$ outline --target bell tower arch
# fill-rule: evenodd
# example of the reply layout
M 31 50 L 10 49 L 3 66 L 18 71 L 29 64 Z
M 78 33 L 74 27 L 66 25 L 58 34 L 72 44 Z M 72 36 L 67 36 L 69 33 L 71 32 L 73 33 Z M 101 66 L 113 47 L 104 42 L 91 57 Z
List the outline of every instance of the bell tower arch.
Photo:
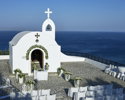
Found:
M 54 22 L 50 19 L 50 15 L 49 14 L 53 12 L 49 11 L 49 7 L 46 12 L 45 10 L 45 13 L 47 13 L 47 18 L 44 22 L 42 26 L 42 32 L 44 32 L 48 34 L 55 40 L 55 26 Z

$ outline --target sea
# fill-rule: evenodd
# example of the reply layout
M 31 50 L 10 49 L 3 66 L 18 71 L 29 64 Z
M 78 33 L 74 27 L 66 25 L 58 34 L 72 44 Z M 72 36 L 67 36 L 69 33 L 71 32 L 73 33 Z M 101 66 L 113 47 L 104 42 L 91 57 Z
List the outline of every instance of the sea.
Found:
M 125 32 L 86 32 L 68 31 L 56 31 L 56 39 L 57 43 L 61 46 L 61 51 L 65 51 L 76 52 L 87 53 L 96 56 L 104 58 L 110 60 L 115 61 L 120 63 L 125 64 Z M 0 31 L 0 50 L 8 50 L 9 46 L 9 41 L 11 41 L 13 37 L 21 31 Z

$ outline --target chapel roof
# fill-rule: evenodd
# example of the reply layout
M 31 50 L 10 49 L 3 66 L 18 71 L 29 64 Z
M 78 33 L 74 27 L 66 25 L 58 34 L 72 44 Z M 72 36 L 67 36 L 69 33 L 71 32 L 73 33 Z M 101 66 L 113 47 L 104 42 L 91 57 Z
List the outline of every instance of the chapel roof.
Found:
M 14 36 L 14 38 L 10 41 L 11 45 L 16 45 L 19 40 L 26 34 L 31 32 L 33 31 L 24 31 L 22 32 L 21 32 Z

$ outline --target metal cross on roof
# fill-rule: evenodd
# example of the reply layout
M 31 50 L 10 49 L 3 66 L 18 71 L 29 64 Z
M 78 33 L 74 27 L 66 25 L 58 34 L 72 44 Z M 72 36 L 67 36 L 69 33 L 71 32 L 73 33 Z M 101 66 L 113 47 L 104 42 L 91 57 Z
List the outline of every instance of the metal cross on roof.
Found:
M 53 12 L 48 10 L 50 9 L 48 7 L 47 11 L 44 12 L 47 13 L 47 17 L 49 20 L 49 14 Z
M 38 36 L 38 32 L 35 36 L 37 38 L 41 36 L 39 34 Z

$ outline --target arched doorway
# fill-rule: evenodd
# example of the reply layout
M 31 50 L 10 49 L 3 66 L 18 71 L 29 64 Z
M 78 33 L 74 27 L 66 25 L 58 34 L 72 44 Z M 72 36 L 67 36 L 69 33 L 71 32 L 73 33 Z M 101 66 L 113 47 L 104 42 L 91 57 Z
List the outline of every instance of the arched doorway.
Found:
M 31 54 L 31 66 L 35 63 L 37 67 L 38 68 L 42 68 L 43 70 L 43 52 L 41 50 L 38 49 L 34 50 Z M 32 68 L 30 69 L 32 70 Z M 31 72 L 32 72 L 33 71 L 31 71 Z

